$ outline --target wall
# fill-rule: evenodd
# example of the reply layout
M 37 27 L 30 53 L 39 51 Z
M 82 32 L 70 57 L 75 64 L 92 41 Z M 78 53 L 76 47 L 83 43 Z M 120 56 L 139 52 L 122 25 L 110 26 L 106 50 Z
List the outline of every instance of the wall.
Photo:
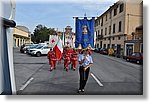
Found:
M 21 36 L 28 37 L 29 33 L 26 32 L 18 29 L 16 27 L 13 31 L 13 34 L 20 35 Z
M 142 18 L 143 20 L 142 16 L 143 16 L 141 11 L 141 7 L 140 3 L 136 4 L 138 3 L 127 3 L 126 6 L 126 12 L 125 16 L 126 14 L 125 19 L 125 25 L 128 25 L 126 26 L 125 27 L 125 34 L 129 34 L 128 35 L 135 31 L 135 28 L 141 25 L 142 25 Z M 128 15 L 129 14 L 131 15 Z

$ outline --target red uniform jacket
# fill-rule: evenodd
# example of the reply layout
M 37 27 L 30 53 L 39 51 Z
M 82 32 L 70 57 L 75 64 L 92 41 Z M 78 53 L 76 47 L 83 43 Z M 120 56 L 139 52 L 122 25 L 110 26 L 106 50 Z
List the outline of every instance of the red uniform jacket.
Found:
M 67 53 L 64 57 L 64 59 L 65 61 L 70 62 L 70 55 L 68 54 Z
M 47 56 L 50 61 L 51 54 L 52 56 L 52 51 L 49 51 L 47 55 Z
M 78 60 L 78 56 L 77 53 L 72 54 L 72 58 L 71 56 L 72 61 L 77 61 Z
M 51 61 L 56 61 L 57 59 L 55 55 L 53 53 L 50 58 Z

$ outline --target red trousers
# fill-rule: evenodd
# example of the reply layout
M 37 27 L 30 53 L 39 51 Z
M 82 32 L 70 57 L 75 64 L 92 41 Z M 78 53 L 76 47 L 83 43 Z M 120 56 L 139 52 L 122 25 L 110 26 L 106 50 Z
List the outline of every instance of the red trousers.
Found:
M 73 60 L 72 62 L 73 66 L 73 69 L 76 69 L 77 60 Z
M 69 65 L 70 61 L 66 60 L 64 60 L 64 67 L 67 69 L 69 69 Z
M 50 65 L 50 69 L 52 69 L 56 68 L 56 60 L 51 60 L 50 63 L 51 67 Z

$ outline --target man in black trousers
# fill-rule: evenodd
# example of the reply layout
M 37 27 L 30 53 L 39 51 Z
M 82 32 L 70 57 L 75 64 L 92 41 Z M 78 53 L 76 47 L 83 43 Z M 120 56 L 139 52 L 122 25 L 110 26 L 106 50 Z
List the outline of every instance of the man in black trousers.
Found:
M 87 82 L 90 70 L 90 68 L 93 63 L 93 62 L 92 58 L 90 54 L 90 50 L 86 49 L 88 50 L 83 50 L 79 56 L 78 59 L 80 65 L 79 69 L 80 79 L 79 89 L 78 92 L 84 92 L 84 89 Z

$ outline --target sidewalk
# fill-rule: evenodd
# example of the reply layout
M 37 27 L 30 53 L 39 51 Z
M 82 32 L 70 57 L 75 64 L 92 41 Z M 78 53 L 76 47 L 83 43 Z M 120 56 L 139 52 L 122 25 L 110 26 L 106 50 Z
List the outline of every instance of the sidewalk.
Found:
M 137 63 L 128 62 L 124 59 L 123 58 L 119 58 L 112 56 L 105 55 L 99 54 L 102 56 L 111 60 L 116 61 L 125 65 L 133 67 L 132 66 L 139 68 L 143 67 L 141 66 L 143 65 L 135 64 Z

